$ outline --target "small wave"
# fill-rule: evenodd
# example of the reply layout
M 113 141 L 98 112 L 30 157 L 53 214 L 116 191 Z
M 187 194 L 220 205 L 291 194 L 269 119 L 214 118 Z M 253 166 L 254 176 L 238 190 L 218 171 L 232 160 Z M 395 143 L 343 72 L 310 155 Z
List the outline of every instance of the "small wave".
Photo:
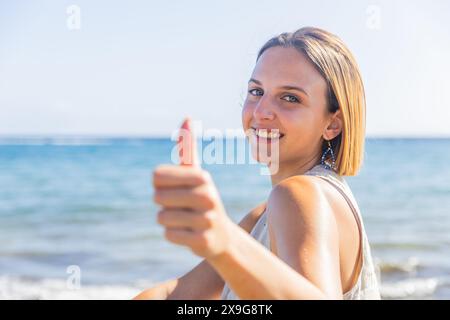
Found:
M 82 285 L 78 288 L 71 289 L 64 280 L 58 279 L 51 279 L 35 280 L 18 277 L 4 276 L 0 276 L 0 299 L 17 300 L 17 299 L 38 300 L 58 300 L 62 299 L 79 300 L 88 300 L 92 299 L 109 300 L 130 299 L 137 295 L 142 290 L 138 287 L 114 285 Z
M 143 288 L 150 286 L 147 281 L 136 282 L 135 286 L 111 285 L 81 285 L 79 289 L 70 289 L 65 280 L 57 279 L 45 279 L 39 280 L 21 277 L 5 276 L 0 276 L 0 300 L 6 299 L 11 300 L 59 300 L 63 299 L 76 300 L 89 300 L 93 299 L 108 300 L 118 300 L 122 299 L 127 300 L 131 299 L 143 290 Z M 420 279 L 416 278 L 394 282 L 383 282 L 380 287 L 381 295 L 383 299 L 397 299 L 420 298 L 431 297 L 436 290 L 439 283 L 436 278 L 426 278 Z
M 393 249 L 412 250 L 410 251 L 417 250 L 436 250 L 440 247 L 439 246 L 438 244 L 426 243 L 396 242 L 372 242 L 371 245 L 372 248 L 381 249 Z
M 432 297 L 433 294 L 436 290 L 439 284 L 437 278 L 416 278 L 414 279 L 409 279 L 396 282 L 382 282 L 380 289 L 381 295 L 383 299 L 403 299 Z
M 415 257 L 411 257 L 404 261 L 396 262 L 392 262 L 382 261 L 378 259 L 375 259 L 375 261 L 382 274 L 385 273 L 392 273 L 396 272 L 411 273 L 417 272 L 417 271 L 421 265 L 419 259 Z

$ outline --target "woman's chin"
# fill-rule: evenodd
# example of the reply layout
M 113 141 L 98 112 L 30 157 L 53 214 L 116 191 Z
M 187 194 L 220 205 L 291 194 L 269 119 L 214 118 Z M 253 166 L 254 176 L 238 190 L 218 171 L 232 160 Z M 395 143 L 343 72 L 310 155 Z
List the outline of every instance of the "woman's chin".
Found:
M 273 162 L 273 160 L 271 156 L 266 154 L 267 153 L 262 153 L 252 152 L 252 158 L 258 163 L 264 165 L 268 165 Z M 276 160 L 278 160 L 277 158 Z
M 272 161 L 278 161 L 280 153 L 279 146 L 277 145 L 273 145 L 272 148 L 267 148 L 267 147 L 263 145 L 259 145 L 259 147 L 258 148 L 256 144 L 251 144 L 251 152 L 253 159 L 260 163 L 269 163 Z

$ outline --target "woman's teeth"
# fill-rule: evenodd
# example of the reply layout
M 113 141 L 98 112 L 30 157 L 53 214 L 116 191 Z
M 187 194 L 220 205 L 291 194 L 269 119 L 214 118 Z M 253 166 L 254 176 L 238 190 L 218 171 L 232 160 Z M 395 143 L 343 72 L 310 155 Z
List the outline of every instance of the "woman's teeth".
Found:
M 278 132 L 270 131 L 269 131 L 266 129 L 254 129 L 255 133 L 255 135 L 261 138 L 270 139 L 278 139 L 282 137 L 283 135 Z

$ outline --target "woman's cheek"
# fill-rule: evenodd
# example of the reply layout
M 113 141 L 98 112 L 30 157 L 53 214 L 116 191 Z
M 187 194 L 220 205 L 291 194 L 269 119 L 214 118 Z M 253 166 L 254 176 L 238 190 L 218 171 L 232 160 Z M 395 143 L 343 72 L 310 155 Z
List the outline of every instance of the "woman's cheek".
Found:
M 242 111 L 242 117 L 243 127 L 249 129 L 247 128 L 250 124 L 254 108 L 254 106 L 246 101 L 244 104 Z

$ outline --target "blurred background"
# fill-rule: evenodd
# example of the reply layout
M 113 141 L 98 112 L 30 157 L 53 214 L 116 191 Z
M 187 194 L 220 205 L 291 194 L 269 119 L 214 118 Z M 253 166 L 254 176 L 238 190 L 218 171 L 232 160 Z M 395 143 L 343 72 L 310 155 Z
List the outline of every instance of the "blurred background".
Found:
M 450 102 L 448 76 L 450 72 L 450 4 L 447 0 L 347 1 L 230 1 L 219 3 L 200 1 L 162 3 L 154 1 L 14 1 L 0 0 L 0 299 L 49 299 L 70 298 L 127 299 L 155 283 L 184 274 L 201 261 L 188 250 L 165 241 L 162 228 L 156 224 L 156 207 L 152 204 L 151 173 L 156 164 L 171 163 L 172 135 L 186 115 L 202 123 L 204 129 L 241 129 L 241 107 L 259 48 L 272 36 L 306 26 L 320 27 L 340 36 L 354 54 L 361 68 L 367 94 L 367 139 L 364 165 L 359 176 L 346 178 L 358 201 L 380 275 L 382 295 L 384 299 L 449 299 L 450 294 L 450 170 L 447 165 L 450 160 Z M 253 207 L 267 197 L 270 191 L 270 178 L 261 175 L 259 165 L 248 164 L 204 165 L 212 174 L 229 215 L 237 222 Z

